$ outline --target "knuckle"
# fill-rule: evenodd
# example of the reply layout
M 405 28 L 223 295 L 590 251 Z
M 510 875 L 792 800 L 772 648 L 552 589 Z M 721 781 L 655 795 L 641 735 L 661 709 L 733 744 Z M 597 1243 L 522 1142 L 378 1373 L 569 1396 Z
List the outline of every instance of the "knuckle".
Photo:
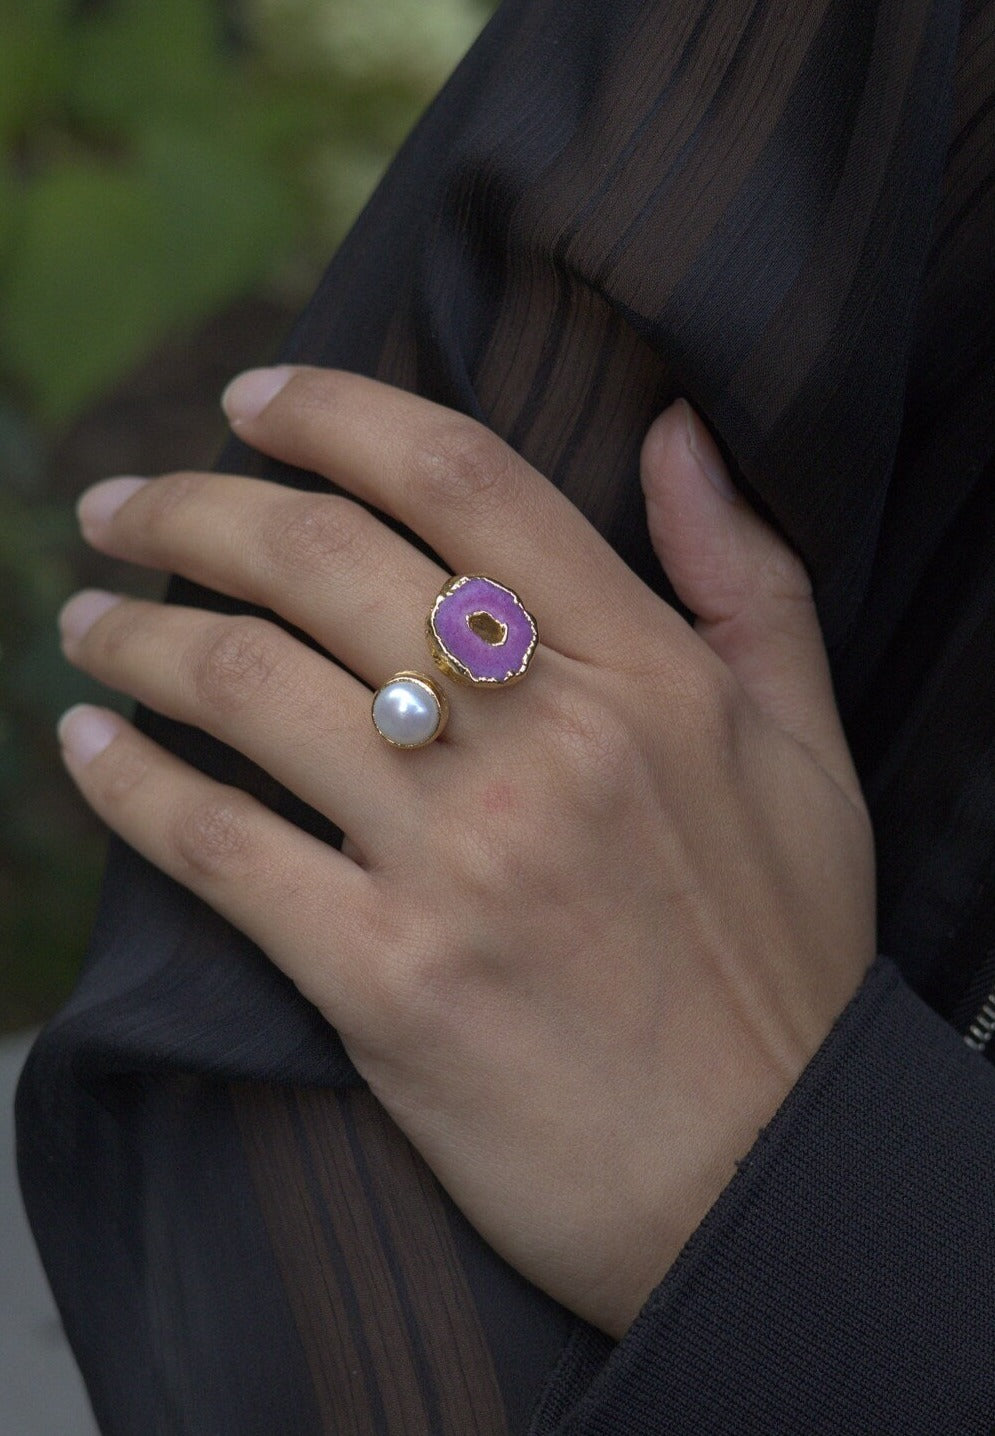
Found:
M 377 965 L 385 999 L 392 1005 L 406 1007 L 421 993 L 454 980 L 463 970 L 461 943 L 457 935 L 461 925 L 453 913 L 439 911 L 434 903 L 414 902 L 403 913 L 379 915 L 374 921 L 380 959 Z
M 178 471 L 163 476 L 145 486 L 138 495 L 141 511 L 139 515 L 133 508 L 131 516 L 139 523 L 144 538 L 154 540 L 162 538 L 172 523 L 175 513 L 203 488 L 207 475 L 194 471 Z M 120 512 L 126 513 L 130 505 Z
M 417 490 L 419 499 L 438 506 L 470 506 L 484 502 L 494 493 L 506 499 L 517 474 L 516 456 L 497 436 L 475 421 L 461 417 L 453 421 L 434 426 L 431 433 L 414 451 L 409 480 Z
M 545 716 L 547 731 L 562 760 L 583 774 L 594 768 L 615 768 L 623 765 L 631 753 L 633 745 L 626 723 L 604 704 L 586 697 L 575 697 L 565 694 Z
M 729 672 L 721 663 L 704 661 L 685 665 L 679 675 L 674 677 L 672 689 L 680 711 L 684 714 L 689 727 L 693 728 L 710 717 L 724 711 L 732 699 L 736 687 Z
M 712 770 L 718 764 L 725 770 L 737 750 L 742 708 L 742 693 L 731 672 L 719 663 L 694 667 L 683 679 L 680 704 L 681 722 L 675 726 L 674 750 L 678 757 L 693 755 L 692 767 L 705 754 Z
M 453 887 L 477 910 L 485 910 L 495 898 L 500 903 L 506 901 L 510 892 L 524 896 L 528 890 L 531 862 L 529 834 L 537 835 L 542 829 L 540 817 L 529 811 L 527 829 L 480 810 L 471 808 L 462 826 L 459 849 L 452 862 Z
M 257 697 L 262 687 L 271 681 L 278 666 L 276 631 L 263 620 L 247 618 L 228 621 L 213 631 L 193 660 L 193 688 L 196 699 L 211 710 L 224 713 L 235 712 Z
M 546 703 L 540 719 L 545 734 L 548 753 L 559 780 L 582 806 L 602 809 L 629 795 L 643 770 L 644 760 L 640 744 L 630 724 L 604 698 L 566 691 Z
M 340 399 L 344 380 L 348 381 L 350 376 L 339 370 L 302 364 L 293 367 L 290 377 L 277 397 L 285 404 L 289 396 L 293 403 L 286 413 L 293 413 L 306 424 L 314 422 L 321 426 L 327 422 L 330 406 Z M 275 405 L 267 405 L 260 418 L 265 422 L 277 418 L 278 410 Z
M 282 574 L 289 571 L 325 575 L 332 569 L 341 569 L 346 562 L 350 567 L 362 566 L 368 560 L 371 543 L 368 516 L 357 504 L 337 496 L 294 497 L 279 507 L 275 521 L 263 536 L 264 559 L 272 571 Z
M 96 774 L 99 783 L 102 802 L 110 810 L 121 808 L 150 773 L 150 762 L 129 743 L 123 742 L 119 736 L 96 760 Z
M 119 602 L 105 614 L 100 617 L 82 639 L 81 648 L 93 665 L 104 671 L 113 670 L 119 659 L 144 643 L 147 637 L 149 612 L 148 605 L 126 599 Z
M 247 805 L 232 796 L 200 802 L 183 812 L 176 821 L 173 834 L 173 847 L 182 869 L 204 877 L 215 878 L 245 871 L 250 865 L 254 848 Z
M 461 946 L 437 929 L 432 932 L 410 931 L 403 946 L 395 948 L 388 961 L 382 964 L 379 977 L 379 995 L 382 1011 L 388 1013 L 393 1035 L 397 1038 L 403 1030 L 418 1031 L 429 1025 L 436 1028 L 459 1008 L 459 998 L 469 978 L 468 962 Z

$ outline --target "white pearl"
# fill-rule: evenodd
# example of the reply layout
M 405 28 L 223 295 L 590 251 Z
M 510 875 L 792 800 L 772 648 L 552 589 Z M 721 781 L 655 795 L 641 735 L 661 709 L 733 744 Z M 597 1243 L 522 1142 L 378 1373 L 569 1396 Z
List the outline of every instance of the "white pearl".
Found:
M 394 678 L 378 690 L 373 701 L 373 721 L 380 734 L 390 742 L 400 747 L 416 747 L 425 745 L 437 735 L 442 721 L 442 710 L 438 699 L 427 684 L 407 677 Z

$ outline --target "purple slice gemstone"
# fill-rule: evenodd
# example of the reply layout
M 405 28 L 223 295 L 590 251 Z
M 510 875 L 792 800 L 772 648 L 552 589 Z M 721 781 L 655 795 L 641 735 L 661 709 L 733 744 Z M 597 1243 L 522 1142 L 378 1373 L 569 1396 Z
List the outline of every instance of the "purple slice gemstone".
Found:
M 436 636 L 446 653 L 460 665 L 473 682 L 501 683 L 522 674 L 537 640 L 534 622 L 511 591 L 484 577 L 473 576 L 459 580 L 451 590 L 437 602 L 432 618 L 432 625 Z M 471 619 L 485 630 L 490 626 L 480 620 L 479 615 L 486 615 L 505 631 L 503 641 L 494 644 L 471 626 Z

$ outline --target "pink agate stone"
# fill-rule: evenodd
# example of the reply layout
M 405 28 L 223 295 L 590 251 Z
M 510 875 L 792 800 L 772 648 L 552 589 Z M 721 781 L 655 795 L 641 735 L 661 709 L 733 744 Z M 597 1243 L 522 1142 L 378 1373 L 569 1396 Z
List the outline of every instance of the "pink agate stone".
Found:
M 512 591 L 483 576 L 472 575 L 453 578 L 445 586 L 436 600 L 428 624 L 433 656 L 441 669 L 456 680 L 475 685 L 501 685 L 513 683 L 524 676 L 538 641 L 535 621 Z

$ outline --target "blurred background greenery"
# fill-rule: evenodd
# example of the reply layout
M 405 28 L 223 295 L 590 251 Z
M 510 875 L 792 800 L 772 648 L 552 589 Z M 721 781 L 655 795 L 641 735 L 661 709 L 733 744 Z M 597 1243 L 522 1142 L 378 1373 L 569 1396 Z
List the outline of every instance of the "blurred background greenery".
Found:
M 0 0 L 0 812 L 0 1032 L 41 1021 L 53 1011 L 70 989 L 94 914 L 104 837 L 63 775 L 52 728 L 72 702 L 109 697 L 63 663 L 53 622 L 60 603 L 81 583 L 156 593 L 157 585 L 86 553 L 76 534 L 72 502 L 85 485 L 103 476 L 210 464 L 224 436 L 216 398 L 232 373 L 271 356 L 327 260 L 414 119 L 474 38 L 492 8 L 491 0 Z

